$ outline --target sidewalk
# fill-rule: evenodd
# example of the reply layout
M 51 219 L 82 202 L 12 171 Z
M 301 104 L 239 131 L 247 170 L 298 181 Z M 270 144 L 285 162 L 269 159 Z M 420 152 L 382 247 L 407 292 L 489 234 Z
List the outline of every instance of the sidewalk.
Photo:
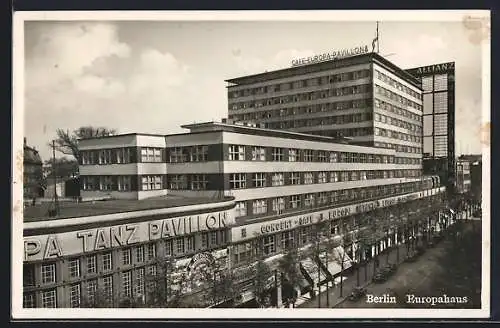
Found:
M 328 293 L 329 299 L 329 303 L 327 300 L 326 285 L 322 286 L 318 301 L 318 295 L 312 298 L 310 297 L 308 293 L 299 297 L 296 303 L 296 308 L 332 308 L 343 302 L 350 294 L 353 289 L 357 284 L 357 274 L 356 269 L 344 277 L 342 289 L 342 298 L 340 295 L 340 283 L 335 286 L 330 285 Z M 360 270 L 359 277 L 360 285 L 365 286 L 371 283 L 374 271 L 374 258 L 372 260 L 358 269 Z M 406 243 L 401 245 L 399 245 L 399 263 L 402 263 L 407 253 Z M 395 248 L 389 250 L 389 263 L 396 263 L 397 257 L 397 250 Z M 380 267 L 386 265 L 387 253 L 383 253 L 378 256 Z M 365 280 L 365 269 L 367 279 Z M 318 303 L 322 304 L 320 307 Z

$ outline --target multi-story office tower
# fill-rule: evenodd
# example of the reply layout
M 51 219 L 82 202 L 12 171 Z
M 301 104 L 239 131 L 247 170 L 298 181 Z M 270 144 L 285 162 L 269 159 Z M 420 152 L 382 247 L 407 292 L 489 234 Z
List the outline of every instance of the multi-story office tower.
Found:
M 297 132 L 335 137 L 349 137 L 352 144 L 367 145 L 395 150 L 395 161 L 399 164 L 421 164 L 422 150 L 422 93 L 420 82 L 414 77 L 376 53 L 355 56 L 242 77 L 228 80 L 228 119 L 239 122 L 255 122 L 258 126 L 274 129 L 284 129 Z
M 471 163 L 467 160 L 461 160 L 460 158 L 456 160 L 456 169 L 455 188 L 458 193 L 468 193 L 471 189 L 471 176 L 470 167 Z
M 426 173 L 439 173 L 444 184 L 451 189 L 454 187 L 455 171 L 456 167 L 455 162 L 455 62 L 449 62 L 429 66 L 407 69 L 406 71 L 416 77 L 421 81 L 423 92 L 423 149 Z
M 28 202 L 32 201 L 35 198 L 39 197 L 43 195 L 42 184 L 43 179 L 42 162 L 41 158 L 38 151 L 33 148 L 28 146 L 25 137 L 24 142 L 23 169 L 23 192 L 24 200 Z

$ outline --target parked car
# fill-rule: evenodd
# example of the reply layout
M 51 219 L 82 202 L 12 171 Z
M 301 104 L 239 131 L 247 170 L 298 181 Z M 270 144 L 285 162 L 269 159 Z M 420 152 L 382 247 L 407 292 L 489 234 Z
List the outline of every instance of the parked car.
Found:
M 365 296 L 367 292 L 365 288 L 359 286 L 354 288 L 348 298 L 349 298 L 349 300 L 354 302 L 355 301 L 359 300 L 361 297 Z

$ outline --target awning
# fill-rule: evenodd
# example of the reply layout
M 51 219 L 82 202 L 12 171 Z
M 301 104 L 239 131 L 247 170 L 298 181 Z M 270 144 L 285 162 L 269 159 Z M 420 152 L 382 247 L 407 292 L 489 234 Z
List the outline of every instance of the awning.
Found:
M 304 269 L 300 271 L 305 272 L 307 276 L 306 279 L 313 283 L 314 285 L 318 283 L 318 276 L 321 282 L 328 278 L 327 277 L 324 272 L 319 269 L 319 265 L 314 261 L 310 258 L 308 258 L 300 262 L 301 268 Z

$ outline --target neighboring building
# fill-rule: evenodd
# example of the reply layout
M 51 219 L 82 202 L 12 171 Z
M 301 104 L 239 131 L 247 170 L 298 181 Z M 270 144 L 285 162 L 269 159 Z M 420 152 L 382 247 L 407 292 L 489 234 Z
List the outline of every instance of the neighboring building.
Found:
M 480 160 L 478 161 L 474 161 L 470 163 L 471 185 L 471 192 L 473 196 L 474 200 L 480 203 L 482 199 L 482 161 Z
M 446 161 L 446 170 L 442 172 L 443 182 L 450 190 L 456 185 L 454 180 L 456 176 L 455 171 L 456 167 L 455 160 L 455 62 L 449 62 L 429 66 L 407 69 L 406 71 L 416 77 L 421 81 L 423 92 L 423 145 L 424 161 L 430 161 L 423 167 L 437 168 L 433 165 L 437 163 L 439 168 L 441 161 Z M 428 174 L 425 170 L 424 173 Z
M 83 200 L 107 198 L 120 199 L 142 199 L 157 196 L 166 195 L 167 191 L 166 182 L 165 137 L 161 135 L 141 134 L 127 134 L 79 140 L 79 147 L 81 154 L 80 171 L 81 196 Z
M 349 137 L 353 144 L 373 146 L 395 150 L 395 164 L 421 165 L 422 155 L 422 90 L 419 80 L 376 53 L 370 53 L 301 66 L 226 80 L 229 84 L 228 91 L 229 119 L 238 122 L 248 123 L 255 122 L 261 127 L 335 137 Z
M 23 190 L 24 200 L 28 202 L 33 200 L 34 198 L 43 197 L 43 191 L 42 184 L 43 180 L 42 161 L 38 151 L 34 148 L 28 146 L 26 138 L 24 138 L 24 145 L 23 168 Z
M 92 306 L 117 307 L 128 298 L 143 302 L 149 301 L 150 294 L 146 279 L 160 271 L 161 260 L 170 257 L 175 259 L 172 283 L 180 288 L 184 296 L 204 292 L 197 284 L 204 279 L 200 258 L 214 258 L 223 271 L 229 263 L 227 246 L 230 241 L 230 227 L 234 222 L 233 210 L 235 201 L 230 198 L 212 199 L 193 198 L 183 199 L 167 196 L 160 196 L 142 200 L 112 200 L 77 203 L 61 202 L 59 217 L 50 219 L 46 215 L 47 204 L 30 207 L 24 211 L 24 231 L 23 304 L 24 308 L 43 307 L 51 308 Z
M 470 192 L 471 188 L 471 182 L 470 165 L 471 163 L 467 160 L 456 159 L 456 172 L 455 187 L 457 193 L 466 193 Z

